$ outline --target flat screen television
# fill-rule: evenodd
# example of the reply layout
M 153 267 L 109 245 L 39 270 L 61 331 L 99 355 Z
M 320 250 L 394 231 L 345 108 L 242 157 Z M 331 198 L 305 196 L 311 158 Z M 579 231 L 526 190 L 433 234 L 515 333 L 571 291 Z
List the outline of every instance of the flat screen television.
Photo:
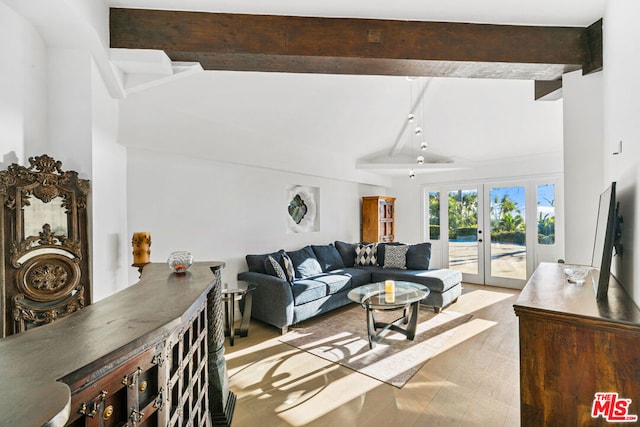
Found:
M 599 205 L 592 259 L 592 267 L 598 268 L 600 272 L 598 281 L 593 283 L 596 300 L 603 300 L 607 298 L 607 293 L 609 285 L 609 279 L 614 248 L 618 243 L 619 237 L 618 206 L 616 200 L 616 182 L 612 182 L 606 190 L 602 192 L 599 198 Z

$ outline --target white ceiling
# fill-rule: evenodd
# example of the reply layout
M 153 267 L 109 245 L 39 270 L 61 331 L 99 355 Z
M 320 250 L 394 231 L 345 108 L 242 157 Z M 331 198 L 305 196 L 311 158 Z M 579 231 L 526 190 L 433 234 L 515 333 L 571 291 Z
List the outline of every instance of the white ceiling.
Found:
M 171 150 L 178 146 L 182 152 L 239 163 L 259 162 L 265 166 L 288 170 L 297 170 L 286 163 L 340 162 L 364 165 L 363 170 L 385 173 L 405 173 L 415 157 L 417 141 L 410 137 L 405 117 L 428 79 L 410 80 L 400 77 L 261 73 L 205 71 L 132 93 L 121 103 L 120 141 L 127 146 Z M 562 102 L 533 101 L 533 83 L 529 81 L 507 81 L 471 79 L 430 79 L 423 103 L 419 102 L 416 112 L 424 127 L 429 145 L 427 161 L 451 160 L 455 166 L 466 166 L 499 159 L 524 158 L 531 155 L 558 154 L 562 148 Z M 606 0 L 463 0 L 424 0 L 284 1 L 245 0 L 221 1 L 193 0 L 107 0 L 108 4 L 117 7 L 188 10 L 238 13 L 391 19 L 432 20 L 543 25 L 587 26 L 602 17 Z M 383 166 L 380 162 L 390 163 L 399 167 Z
M 606 0 L 407 0 L 294 0 L 111 0 L 105 2 L 114 7 L 202 11 L 211 12 L 334 17 L 374 18 L 381 19 L 475 22 L 503 24 L 551 25 L 566 26 L 587 26 L 602 17 Z

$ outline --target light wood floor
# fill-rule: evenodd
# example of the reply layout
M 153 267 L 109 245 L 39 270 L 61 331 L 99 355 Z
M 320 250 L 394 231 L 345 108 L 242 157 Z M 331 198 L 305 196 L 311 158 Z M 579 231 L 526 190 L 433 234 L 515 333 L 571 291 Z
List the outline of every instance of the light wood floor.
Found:
M 401 390 L 279 342 L 279 331 L 274 327 L 252 320 L 248 337 L 236 339 L 233 348 L 226 344 L 226 358 L 230 381 L 230 389 L 238 396 L 232 426 L 368 426 L 488 426 L 519 426 L 519 386 L 517 318 L 512 306 L 519 294 L 518 290 L 464 284 L 463 295 L 448 310 L 475 315 L 469 322 L 459 327 L 440 353 L 427 362 Z

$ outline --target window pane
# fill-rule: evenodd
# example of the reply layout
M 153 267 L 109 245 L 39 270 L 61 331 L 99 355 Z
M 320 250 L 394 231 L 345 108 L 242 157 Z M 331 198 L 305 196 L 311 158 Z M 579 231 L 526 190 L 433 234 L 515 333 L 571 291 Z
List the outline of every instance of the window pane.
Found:
M 429 192 L 428 195 L 428 214 L 429 236 L 430 240 L 440 240 L 440 196 L 439 192 Z
M 538 243 L 542 245 L 551 245 L 555 244 L 555 185 L 552 184 L 537 185 L 537 203 L 538 225 Z
M 491 276 L 526 280 L 526 238 L 525 187 L 521 186 L 513 187 L 501 187 L 491 188 L 489 192 L 491 204 L 490 212 L 491 224 L 491 243 L 490 247 L 491 253 Z
M 449 245 L 449 268 L 458 270 L 463 273 L 472 274 L 478 274 L 479 269 L 478 224 L 478 189 L 471 190 L 461 190 L 451 191 L 448 193 Z

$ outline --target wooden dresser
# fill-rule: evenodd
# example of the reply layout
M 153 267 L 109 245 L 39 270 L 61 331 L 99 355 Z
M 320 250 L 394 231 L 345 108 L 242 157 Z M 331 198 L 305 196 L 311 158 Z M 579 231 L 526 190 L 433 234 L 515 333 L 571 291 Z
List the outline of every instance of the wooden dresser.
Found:
M 362 231 L 361 236 L 363 242 L 393 242 L 395 238 L 394 223 L 394 206 L 395 198 L 383 196 L 370 196 L 362 198 Z
M 514 305 L 515 312 L 519 318 L 521 426 L 589 426 L 620 425 L 608 422 L 605 416 L 609 411 L 605 402 L 599 405 L 597 418 L 591 417 L 596 392 L 617 393 L 617 399 L 632 399 L 627 409 L 628 415 L 640 415 L 640 312 L 625 291 L 612 276 L 607 301 L 596 301 L 594 291 L 589 277 L 584 285 L 569 284 L 562 270 L 562 264 L 542 263 L 532 276 Z M 595 281 L 599 274 L 594 270 Z
M 223 315 L 220 309 L 220 270 L 224 264 L 215 262 L 196 263 L 185 274 L 172 274 L 165 263 L 145 266 L 140 282 L 57 322 L 0 339 L 0 426 L 187 426 L 202 426 L 214 424 L 230 424 L 230 415 L 217 413 L 232 410 L 236 397 L 222 392 L 228 382 L 224 357 Z

